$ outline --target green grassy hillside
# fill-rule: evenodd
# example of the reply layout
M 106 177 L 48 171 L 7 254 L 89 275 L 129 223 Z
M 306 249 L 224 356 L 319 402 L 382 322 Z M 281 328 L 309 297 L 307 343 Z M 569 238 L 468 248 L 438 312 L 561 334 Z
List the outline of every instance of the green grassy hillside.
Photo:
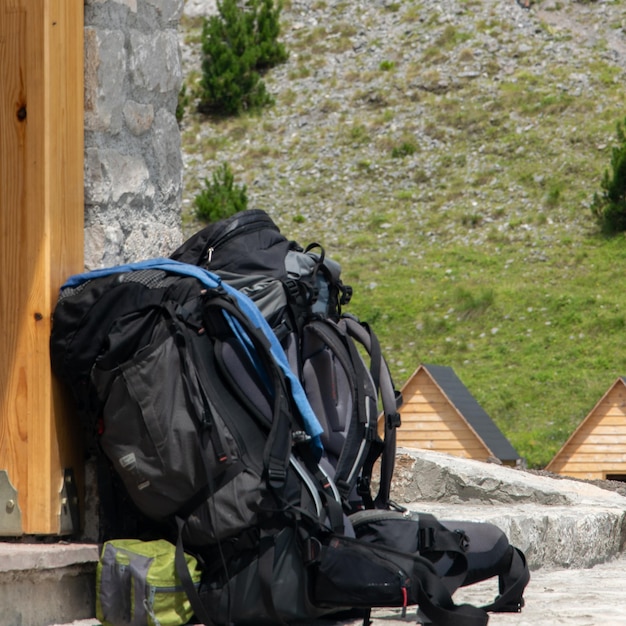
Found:
M 283 36 L 291 59 L 263 77 L 277 104 L 259 115 L 227 120 L 209 119 L 189 111 L 183 123 L 187 208 L 203 179 L 222 162 L 230 163 L 238 181 L 248 185 L 249 206 L 268 210 L 286 235 L 303 243 L 319 240 L 343 266 L 346 280 L 356 292 L 349 310 L 372 324 L 380 337 L 397 383 L 402 384 L 421 362 L 451 366 L 531 467 L 544 467 L 616 378 L 626 374 L 626 291 L 624 287 L 625 239 L 600 237 L 588 206 L 609 163 L 617 121 L 624 120 L 624 55 L 619 54 L 626 18 L 621 2 L 536 2 L 528 13 L 511 0 L 361 2 L 293 2 L 283 9 Z M 186 45 L 198 45 L 199 20 L 184 20 Z M 189 67 L 186 81 L 192 88 L 199 71 Z M 187 215 L 187 232 L 200 225 Z

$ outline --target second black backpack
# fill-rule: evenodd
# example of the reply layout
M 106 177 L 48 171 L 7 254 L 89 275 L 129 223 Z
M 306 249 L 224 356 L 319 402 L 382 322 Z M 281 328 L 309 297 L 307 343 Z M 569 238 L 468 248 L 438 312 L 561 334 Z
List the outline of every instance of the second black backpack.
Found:
M 350 300 L 353 290 L 342 282 L 340 265 L 326 256 L 323 246 L 314 243 L 304 248 L 284 237 L 268 214 L 260 210 L 248 210 L 206 227 L 194 235 L 172 254 L 173 259 L 209 269 L 253 300 L 281 342 L 293 371 L 299 378 L 323 430 L 321 437 L 324 449 L 322 464 L 333 477 L 348 513 L 364 508 L 388 508 L 396 448 L 396 430 L 400 423 L 398 410 L 403 399 L 395 387 L 376 335 L 368 325 L 341 310 Z M 379 489 L 375 495 L 370 491 L 374 465 L 380 459 Z M 378 434 L 378 416 L 384 414 L 383 438 Z

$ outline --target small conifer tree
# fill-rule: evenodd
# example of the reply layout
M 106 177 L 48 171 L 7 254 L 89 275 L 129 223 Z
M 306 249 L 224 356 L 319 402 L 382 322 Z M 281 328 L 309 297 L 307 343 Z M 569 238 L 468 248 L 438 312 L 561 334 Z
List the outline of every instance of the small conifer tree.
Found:
M 199 111 L 207 113 L 237 114 L 244 110 L 257 109 L 272 103 L 273 99 L 266 89 L 259 72 L 286 60 L 287 54 L 283 45 L 278 42 L 280 6 L 275 7 L 272 0 L 249 0 L 242 6 L 235 0 L 218 0 L 218 14 L 205 20 L 202 33 L 203 73 L 200 85 Z
M 606 170 L 601 184 L 602 193 L 595 193 L 591 208 L 603 231 L 608 234 L 613 234 L 626 231 L 626 118 L 623 123 L 617 122 L 617 135 L 618 145 L 612 149 L 610 171 Z
M 249 15 L 239 9 L 235 0 L 222 0 L 218 5 L 218 15 L 214 15 L 204 22 L 202 36 L 203 59 L 199 109 L 203 112 L 222 112 L 226 114 L 237 114 L 243 109 L 265 104 L 264 97 L 264 86 L 259 87 L 260 77 L 254 68 L 256 63 L 256 53 L 250 39 Z
M 252 0 L 255 7 L 255 41 L 257 48 L 257 53 L 258 57 L 256 67 L 261 71 L 275 66 L 288 60 L 288 54 L 284 45 L 278 41 L 280 30 L 279 18 L 282 7 L 281 1 L 275 6 L 273 0 Z
M 200 220 L 207 222 L 215 222 L 228 217 L 240 211 L 247 209 L 247 188 L 245 184 L 239 185 L 234 185 L 234 175 L 227 163 L 223 163 L 217 171 L 213 173 L 212 180 L 204 179 L 204 187 L 196 196 L 194 200 L 196 215 Z

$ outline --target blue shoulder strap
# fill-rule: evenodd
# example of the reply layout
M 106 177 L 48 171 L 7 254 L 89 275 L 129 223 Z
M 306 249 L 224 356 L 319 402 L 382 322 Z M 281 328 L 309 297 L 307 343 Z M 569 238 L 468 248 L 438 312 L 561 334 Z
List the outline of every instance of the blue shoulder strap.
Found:
M 257 307 L 247 296 L 221 280 L 219 276 L 201 267 L 180 262 L 165 258 L 156 258 L 144 261 L 95 270 L 71 276 L 61 288 L 76 287 L 87 281 L 113 274 L 144 270 L 160 270 L 180 275 L 194 277 L 210 289 L 221 288 L 234 298 L 241 310 L 249 319 L 251 323 L 267 337 L 272 355 L 288 379 L 294 400 L 303 418 L 307 434 L 311 437 L 314 448 L 321 453 L 322 447 L 320 436 L 323 430 L 310 405 L 300 381 L 291 369 L 283 349 L 274 333 Z

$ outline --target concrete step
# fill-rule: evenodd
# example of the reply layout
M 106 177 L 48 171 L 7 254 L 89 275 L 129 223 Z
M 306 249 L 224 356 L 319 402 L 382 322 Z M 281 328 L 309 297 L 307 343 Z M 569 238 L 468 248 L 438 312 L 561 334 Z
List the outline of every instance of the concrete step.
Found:
M 624 626 L 626 622 L 626 556 L 588 569 L 556 569 L 544 568 L 533 572 L 525 594 L 526 605 L 520 614 L 508 613 L 490 615 L 489 626 L 587 626 Z M 495 581 L 491 580 L 457 591 L 454 597 L 457 603 L 467 602 L 477 605 L 485 604 L 491 601 L 497 591 Z M 372 626 L 405 626 L 416 624 L 415 609 L 409 609 L 406 617 L 402 617 L 399 608 L 374 609 L 372 613 Z M 309 626 L 362 626 L 364 620 L 360 618 L 336 621 L 324 620 Z M 99 626 L 99 621 L 86 619 L 56 626 Z
M 615 491 L 608 490 L 587 482 L 536 474 L 522 470 L 426 451 L 399 450 L 391 495 L 396 502 L 412 510 L 429 512 L 441 519 L 492 522 L 507 534 L 511 543 L 524 551 L 531 569 L 546 568 L 586 568 L 611 560 L 623 552 L 626 542 L 626 497 Z
M 0 542 L 0 626 L 45 626 L 49 624 L 65 622 L 80 618 L 89 618 L 95 614 L 94 604 L 95 570 L 98 557 L 98 547 L 93 544 Z

